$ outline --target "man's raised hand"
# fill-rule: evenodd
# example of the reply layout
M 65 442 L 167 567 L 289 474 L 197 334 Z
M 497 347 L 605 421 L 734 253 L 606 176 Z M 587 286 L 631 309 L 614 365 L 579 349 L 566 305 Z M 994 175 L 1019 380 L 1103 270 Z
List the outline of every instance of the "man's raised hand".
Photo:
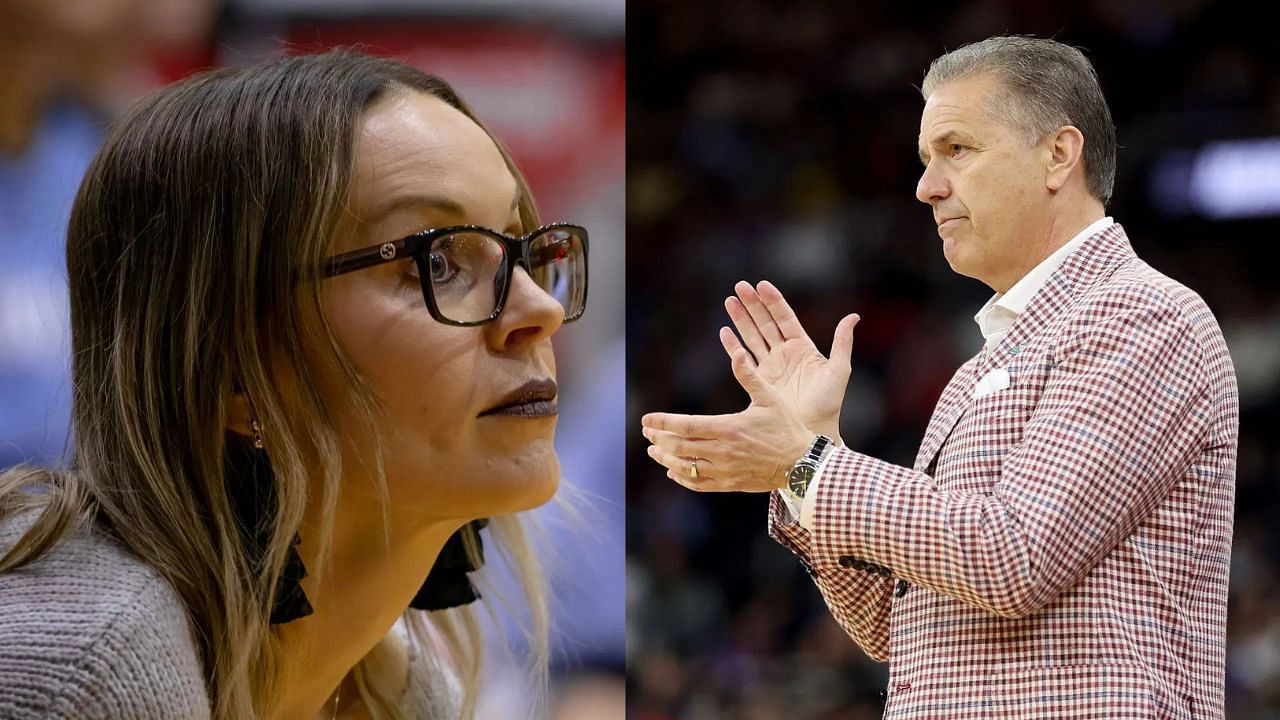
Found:
M 720 341 L 731 358 L 744 347 L 755 359 L 747 358 L 762 381 L 775 389 L 780 396 L 776 401 L 788 403 L 804 425 L 816 433 L 828 435 L 839 442 L 839 416 L 849 378 L 854 328 L 861 318 L 856 313 L 844 317 L 837 326 L 832 343 L 830 357 L 822 356 L 779 290 L 771 282 L 763 281 L 756 286 L 741 280 L 735 287 L 735 295 L 725 300 L 725 307 L 742 340 L 727 327 L 720 328 Z M 744 384 L 754 403 L 757 399 Z M 742 380 L 735 368 L 735 377 Z

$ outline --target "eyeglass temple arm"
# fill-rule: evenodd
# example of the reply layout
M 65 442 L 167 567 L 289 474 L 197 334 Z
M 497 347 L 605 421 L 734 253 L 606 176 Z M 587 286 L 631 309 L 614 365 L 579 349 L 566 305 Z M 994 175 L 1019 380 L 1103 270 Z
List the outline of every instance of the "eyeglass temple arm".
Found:
M 396 241 L 349 252 L 332 257 L 326 262 L 323 273 L 323 277 L 330 277 L 386 263 L 406 256 L 405 248 L 406 240 L 402 239 Z

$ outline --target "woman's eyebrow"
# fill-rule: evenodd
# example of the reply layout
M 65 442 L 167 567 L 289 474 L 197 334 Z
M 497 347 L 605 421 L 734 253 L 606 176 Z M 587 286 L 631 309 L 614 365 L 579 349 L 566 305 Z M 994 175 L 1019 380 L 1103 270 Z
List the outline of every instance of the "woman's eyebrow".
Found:
M 467 217 L 466 208 L 454 199 L 443 196 L 424 194 L 411 194 L 399 196 L 381 207 L 370 217 L 370 221 L 380 220 L 394 212 L 409 207 L 421 207 L 437 209 L 461 217 Z M 517 209 L 521 200 L 521 192 L 518 185 L 514 193 L 511 207 L 513 211 Z
M 462 217 L 466 215 L 465 208 L 457 201 L 447 197 L 432 195 L 411 194 L 400 196 L 383 205 L 369 219 L 373 221 L 381 220 L 396 211 L 411 207 L 421 207 L 437 209 Z

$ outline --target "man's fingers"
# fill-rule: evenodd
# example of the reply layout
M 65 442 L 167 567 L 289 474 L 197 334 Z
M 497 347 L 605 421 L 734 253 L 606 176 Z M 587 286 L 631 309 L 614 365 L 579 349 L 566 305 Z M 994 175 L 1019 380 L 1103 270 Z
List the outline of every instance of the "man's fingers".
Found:
M 665 452 L 674 456 L 686 458 L 701 458 L 710 463 L 714 462 L 713 458 L 719 457 L 722 443 L 718 441 L 689 439 L 669 432 L 647 428 L 642 432 L 648 440 Z
M 650 445 L 647 449 L 648 455 L 659 464 L 670 470 L 688 475 L 692 475 L 692 458 L 683 458 L 673 454 L 662 448 L 657 445 Z M 702 475 L 701 470 L 705 468 L 699 468 L 699 475 Z
M 688 489 L 699 492 L 706 491 L 705 485 L 707 481 L 700 476 L 697 480 L 691 477 L 668 469 L 665 475 L 669 478 Z
M 722 327 L 719 332 L 719 338 L 724 349 L 731 360 L 737 350 L 745 350 L 742 344 L 730 328 L 726 327 Z
M 741 280 L 735 286 L 735 291 L 740 301 L 745 308 L 767 344 L 771 348 L 782 343 L 784 339 L 775 322 L 754 288 L 751 284 Z
M 768 351 L 768 346 L 750 315 L 739 299 L 735 296 L 726 299 L 725 306 L 726 310 L 747 348 L 757 358 L 763 357 Z M 721 335 L 723 343 L 723 331 Z
M 809 339 L 798 318 L 779 290 L 770 281 L 761 281 L 757 286 L 757 294 L 783 338 L 787 340 L 794 339 Z
M 658 412 L 644 415 L 641 420 L 643 427 L 669 432 L 692 439 L 716 439 L 719 434 L 718 429 L 724 416 L 708 415 L 690 415 Z
M 755 364 L 744 350 L 740 349 L 731 354 L 731 368 L 734 376 L 753 401 L 769 405 L 773 395 L 773 390 L 759 375 Z
M 699 490 L 708 489 L 704 487 L 715 480 L 715 465 L 704 458 L 697 458 L 697 478 L 693 477 L 694 459 L 671 454 L 656 445 L 651 445 L 646 451 L 653 460 L 667 469 L 669 477 L 692 489 Z
M 851 314 L 842 319 L 836 328 L 833 339 L 830 356 L 831 361 L 839 363 L 845 368 L 850 365 L 854 333 L 854 329 L 860 320 L 860 316 L 856 314 Z
M 666 476 L 688 489 L 698 492 L 726 492 L 738 490 L 730 482 L 719 479 L 702 477 L 701 471 L 697 479 L 668 469 Z

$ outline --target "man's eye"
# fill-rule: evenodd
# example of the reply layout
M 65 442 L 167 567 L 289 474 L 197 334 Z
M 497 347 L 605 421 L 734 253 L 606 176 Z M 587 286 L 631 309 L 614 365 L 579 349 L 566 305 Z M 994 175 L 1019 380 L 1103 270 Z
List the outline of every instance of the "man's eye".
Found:
M 951 154 L 953 157 L 957 155 L 966 148 L 959 144 L 950 144 Z

